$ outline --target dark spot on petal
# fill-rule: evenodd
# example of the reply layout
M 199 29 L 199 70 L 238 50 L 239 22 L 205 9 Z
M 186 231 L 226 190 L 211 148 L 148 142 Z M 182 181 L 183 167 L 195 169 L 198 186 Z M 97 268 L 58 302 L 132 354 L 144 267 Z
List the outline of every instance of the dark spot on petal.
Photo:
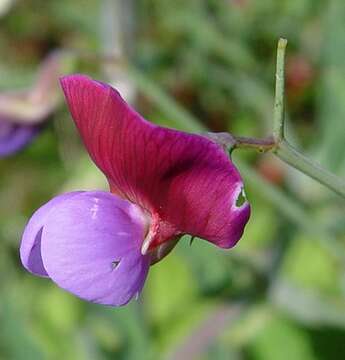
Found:
M 113 270 L 115 270 L 118 266 L 120 263 L 120 261 L 113 261 L 111 264 L 112 271 Z
M 195 164 L 196 160 L 194 158 L 190 158 L 188 159 L 184 159 L 177 162 L 168 168 L 168 170 L 162 175 L 162 179 L 165 180 L 169 180 L 190 170 Z

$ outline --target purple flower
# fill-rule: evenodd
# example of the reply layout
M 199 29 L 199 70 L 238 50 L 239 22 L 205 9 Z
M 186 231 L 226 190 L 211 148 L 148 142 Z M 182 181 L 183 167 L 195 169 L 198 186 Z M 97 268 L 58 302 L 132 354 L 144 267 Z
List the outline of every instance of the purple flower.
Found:
M 235 245 L 242 235 L 250 214 L 249 203 L 238 204 L 238 199 L 243 193 L 243 182 L 237 170 L 227 155 L 218 144 L 201 135 L 190 134 L 157 126 L 145 120 L 126 103 L 114 88 L 81 75 L 71 75 L 60 80 L 73 118 L 91 157 L 108 179 L 111 192 L 76 192 L 58 196 L 39 209 L 32 217 L 25 229 L 20 249 L 22 263 L 31 273 L 51 278 L 57 285 L 88 301 L 115 306 L 126 304 L 132 297 L 140 293 L 147 275 L 150 265 L 168 254 L 182 235 L 187 234 L 205 239 L 222 248 L 229 248 Z
M 5 157 L 12 154 L 16 152 L 31 142 L 31 141 L 35 136 L 38 132 L 40 128 L 38 125 L 21 125 L 8 120 L 0 116 L 0 157 Z
M 0 93 L 0 157 L 4 157 L 12 154 L 20 150 L 31 142 L 42 128 L 42 123 L 47 120 L 58 104 L 61 98 L 57 84 L 59 76 L 64 72 L 66 66 L 70 66 L 71 56 L 63 51 L 53 51 L 43 62 L 40 67 L 36 81 L 32 87 L 25 90 Z

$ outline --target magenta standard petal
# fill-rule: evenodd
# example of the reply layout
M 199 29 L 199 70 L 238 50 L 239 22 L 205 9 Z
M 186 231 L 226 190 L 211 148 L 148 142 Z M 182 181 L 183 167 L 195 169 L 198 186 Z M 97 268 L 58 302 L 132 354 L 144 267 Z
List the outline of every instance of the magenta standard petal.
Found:
M 96 191 L 94 192 L 84 192 L 57 204 L 49 214 L 42 231 L 41 251 L 44 266 L 50 278 L 59 286 L 83 299 L 100 304 L 116 306 L 124 305 L 141 291 L 149 269 L 150 257 L 141 255 L 140 249 L 146 230 L 146 220 L 142 213 L 137 206 L 110 193 Z
M 41 242 L 42 230 L 51 211 L 59 204 L 81 192 L 72 192 L 57 196 L 41 207 L 33 214 L 25 228 L 20 247 L 20 256 L 23 266 L 32 273 L 39 276 L 48 277 L 48 275 L 43 264 L 41 254 Z
M 61 83 L 73 118 L 80 132 L 84 142 L 93 160 L 108 178 L 112 191 L 146 209 L 153 219 L 149 235 L 144 243 L 143 252 L 148 248 L 152 249 L 162 243 L 186 233 L 206 239 L 221 247 L 232 247 L 240 238 L 250 214 L 250 208 L 247 202 L 237 207 L 237 200 L 243 189 L 242 179 L 229 158 L 219 145 L 200 135 L 190 134 L 153 125 L 144 119 L 129 106 L 125 102 L 116 90 L 107 85 L 81 75 L 73 75 L 62 78 Z
M 5 157 L 15 153 L 20 150 L 27 145 L 33 140 L 40 130 L 40 126 L 36 125 L 25 125 L 17 124 L 9 122 L 4 119 L 0 118 L 0 157 Z

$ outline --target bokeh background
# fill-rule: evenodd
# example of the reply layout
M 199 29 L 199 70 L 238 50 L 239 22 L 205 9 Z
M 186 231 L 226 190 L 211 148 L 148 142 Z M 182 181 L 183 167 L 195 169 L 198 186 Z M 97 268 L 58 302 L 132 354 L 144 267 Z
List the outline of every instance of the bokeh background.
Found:
M 273 157 L 248 151 L 235 152 L 234 159 L 245 179 L 247 195 L 252 205 L 252 216 L 242 240 L 231 251 L 223 251 L 197 238 L 190 247 L 188 237 L 183 238 L 172 254 L 152 268 L 141 298 L 122 308 L 109 308 L 86 303 L 61 290 L 48 280 L 33 277 L 22 268 L 18 255 L 18 248 L 24 226 L 33 211 L 56 194 L 69 190 L 106 188 L 105 180 L 88 158 L 73 125 L 65 104 L 61 101 L 32 143 L 17 153 L 0 160 L 0 359 L 189 359 L 316 360 L 345 358 L 345 206 L 343 200 Z M 288 139 L 327 168 L 340 176 L 345 177 L 345 2 L 341 0 L 139 0 L 135 1 L 105 0 L 0 0 L 0 91 L 31 89 L 44 58 L 54 49 L 67 49 L 74 56 L 73 71 L 86 73 L 116 85 L 145 117 L 162 125 L 190 131 L 229 131 L 237 135 L 262 137 L 271 133 L 276 43 L 281 35 L 289 40 L 287 60 L 287 97 Z

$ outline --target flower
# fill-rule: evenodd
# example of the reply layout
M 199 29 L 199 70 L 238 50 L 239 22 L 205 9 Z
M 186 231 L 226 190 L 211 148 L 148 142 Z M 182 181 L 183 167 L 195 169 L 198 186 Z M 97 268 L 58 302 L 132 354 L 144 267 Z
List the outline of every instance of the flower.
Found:
M 40 127 L 33 125 L 22 125 L 10 122 L 6 117 L 0 117 L 0 157 L 4 157 L 12 154 L 16 152 L 31 142 L 31 141 L 36 135 L 39 131 Z
M 71 66 L 71 55 L 61 50 L 57 50 L 50 53 L 40 66 L 36 82 L 31 88 L 25 90 L 0 93 L 0 157 L 4 157 L 12 154 L 20 150 L 32 141 L 42 128 L 42 123 L 49 118 L 61 100 L 60 92 L 57 83 L 59 76 L 67 69 Z
M 187 234 L 205 239 L 222 248 L 231 248 L 240 239 L 250 215 L 250 207 L 247 201 L 240 205 L 238 200 L 243 194 L 243 183 L 239 173 L 227 155 L 217 143 L 201 135 L 187 133 L 154 125 L 143 118 L 125 102 L 117 91 L 108 85 L 81 75 L 71 75 L 62 78 L 61 83 L 70 111 L 91 158 L 109 180 L 110 192 L 74 192 L 55 197 L 32 216 L 24 232 L 20 250 L 22 263 L 31 273 L 51 278 L 57 285 L 86 300 L 102 304 L 117 306 L 125 304 L 141 291 L 151 264 L 163 258 L 175 245 L 182 235 Z

